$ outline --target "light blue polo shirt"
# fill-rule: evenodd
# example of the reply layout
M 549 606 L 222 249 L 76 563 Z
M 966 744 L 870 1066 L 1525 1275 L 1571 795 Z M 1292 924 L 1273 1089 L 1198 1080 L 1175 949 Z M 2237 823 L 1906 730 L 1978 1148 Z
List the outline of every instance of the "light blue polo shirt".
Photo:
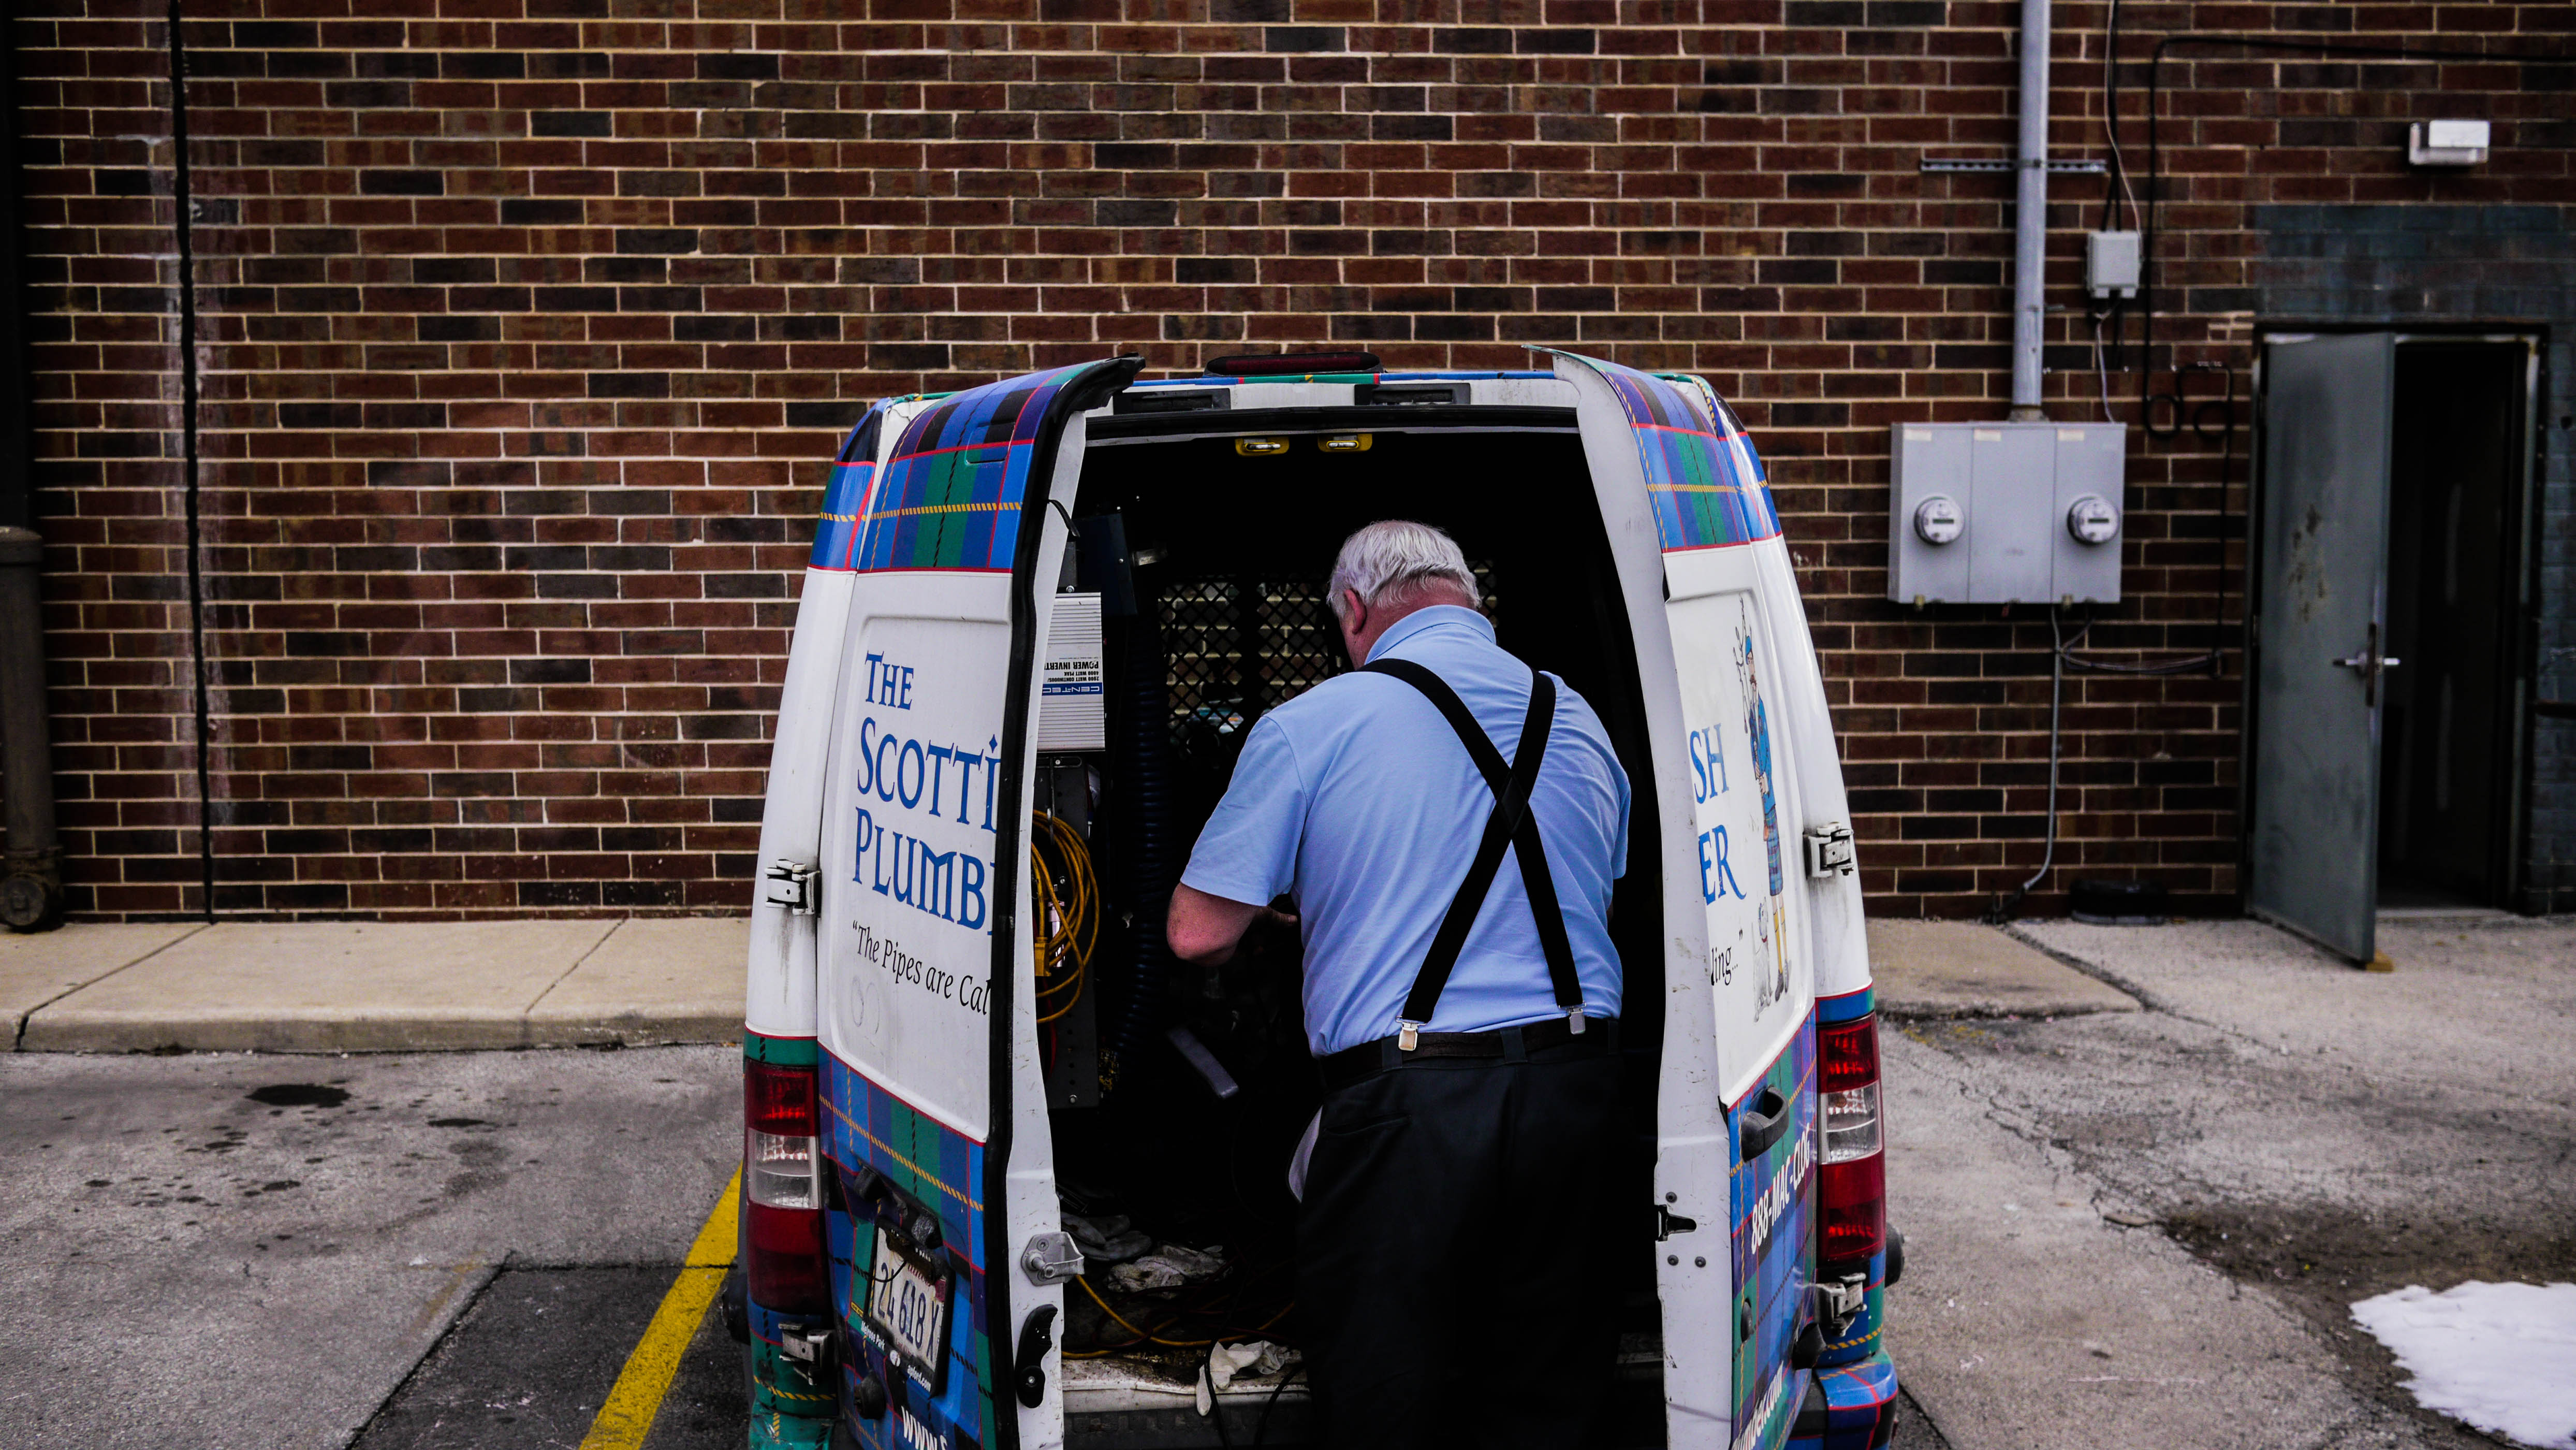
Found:
M 1430 700 L 1401 679 L 1355 672 L 1327 680 L 1265 714 L 1251 730 L 1223 798 L 1200 835 L 1183 879 L 1193 889 L 1241 903 L 1295 896 L 1304 938 L 1304 1014 L 1311 1048 L 1318 1056 L 1394 1034 L 1400 1010 L 1482 836 L 1496 798 L 1454 731 Z M 1623 873 L 1631 788 L 1590 705 L 1559 681 L 1551 733 L 1531 802 L 1565 919 L 1589 1018 L 1619 1015 L 1622 979 L 1606 927 L 1613 880 Z M 1515 853 L 1507 852 L 1427 1029 L 1478 1032 L 1560 1016 Z M 1507 761 L 1515 758 L 1533 671 L 1496 645 L 1492 625 L 1473 609 L 1434 605 L 1400 619 L 1376 642 L 1369 659 L 1402 658 L 1432 669 L 1459 695 Z

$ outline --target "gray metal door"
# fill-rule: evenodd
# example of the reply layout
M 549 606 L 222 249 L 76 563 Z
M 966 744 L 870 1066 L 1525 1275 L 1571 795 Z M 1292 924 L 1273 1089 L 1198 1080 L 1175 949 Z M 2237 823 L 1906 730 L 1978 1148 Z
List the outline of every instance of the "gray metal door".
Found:
M 2376 896 L 2381 670 L 2399 662 L 2382 657 L 2391 455 L 2395 337 L 2383 333 L 2328 336 L 2274 335 L 2266 347 L 2253 671 L 2248 904 L 2253 913 L 2303 933 L 2358 962 L 2373 957 Z

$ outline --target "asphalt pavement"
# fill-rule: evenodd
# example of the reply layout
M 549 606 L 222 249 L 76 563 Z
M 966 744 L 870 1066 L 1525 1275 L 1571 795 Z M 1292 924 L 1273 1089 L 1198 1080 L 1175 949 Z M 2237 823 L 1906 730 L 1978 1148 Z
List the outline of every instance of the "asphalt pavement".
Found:
M 2564 1043 L 2576 1010 L 2576 923 L 2493 919 L 2383 923 L 2394 974 L 2363 973 L 2285 933 L 2248 920 L 2120 929 L 2032 923 L 2019 935 L 2136 997 L 2143 1012 L 1911 1022 L 1884 1034 L 1891 1222 L 1909 1235 L 1909 1275 L 1892 1295 L 1890 1341 L 1908 1389 L 1956 1450 L 2058 1447 L 2470 1447 L 2494 1442 L 2415 1407 L 2385 1351 L 2348 1321 L 2350 1303 L 2412 1282 L 2439 1291 L 2466 1280 L 2576 1280 L 2576 1060 Z
M 504 1268 L 438 1346 L 356 1437 L 356 1450 L 495 1450 L 499 1447 L 577 1447 L 673 1279 L 675 1265 Z M 742 1379 L 742 1351 L 725 1333 L 721 1311 L 703 1317 L 644 1441 L 644 1450 L 742 1450 L 749 1407 Z
M 530 1447 L 577 1444 L 740 1159 L 740 1050 L 718 1047 L 407 1055 L 1 1055 L 0 1270 L 11 1287 L 9 1314 L 0 1317 L 0 1444 L 16 1450 L 339 1450 L 360 1435 L 372 1446 Z M 702 1338 L 654 1427 L 653 1450 L 740 1445 L 742 1422 L 733 1345 L 712 1356 Z
M 663 1048 L 415 1054 L 0 1054 L 0 1183 L 0 1270 L 15 1287 L 13 1314 L 0 1318 L 0 1445 L 15 1450 L 342 1450 L 516 1450 L 579 1445 L 679 1272 L 685 1252 L 733 1173 L 740 1145 L 738 1048 Z M 702 1318 L 643 1442 L 644 1450 L 740 1450 L 747 1422 L 739 1352 L 714 1311 Z M 1940 1450 L 1925 1421 L 1909 1416 L 1895 1450 Z
M 2043 922 L 2006 937 L 1974 928 L 1878 931 L 1892 959 L 1885 1058 L 1892 1223 L 1909 1235 L 1909 1274 L 1891 1296 L 1889 1337 L 1908 1393 L 1899 1450 L 2485 1446 L 2490 1442 L 2413 1406 L 2384 1353 L 2345 1318 L 2351 1301 L 2410 1283 L 2576 1278 L 2576 1067 L 2562 1041 L 2576 1008 L 2576 922 L 2392 922 L 2393 975 L 2365 974 L 2250 921 L 2107 930 Z M 674 1278 L 739 1158 L 739 1049 L 717 1046 L 387 1054 L 0 1054 L 0 1264 L 15 1292 L 0 1329 L 0 1446 L 217 1450 L 453 1450 L 578 1444 Z M 707 1314 L 645 1441 L 650 1450 L 737 1448 L 744 1429 L 738 1352 Z M 504 999 L 509 1023 L 539 1021 L 533 996 Z

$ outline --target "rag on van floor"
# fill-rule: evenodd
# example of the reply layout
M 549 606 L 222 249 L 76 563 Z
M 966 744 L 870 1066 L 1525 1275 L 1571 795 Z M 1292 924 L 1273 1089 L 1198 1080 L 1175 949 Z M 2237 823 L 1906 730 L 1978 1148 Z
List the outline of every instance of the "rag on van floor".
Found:
M 2353 1304 L 2351 1316 L 2392 1351 L 2401 1367 L 2414 1375 L 2405 1385 L 2423 1406 L 2542 1450 L 2576 1450 L 2576 1284 L 2488 1283 L 2470 1280 L 2440 1294 L 2413 1285 Z

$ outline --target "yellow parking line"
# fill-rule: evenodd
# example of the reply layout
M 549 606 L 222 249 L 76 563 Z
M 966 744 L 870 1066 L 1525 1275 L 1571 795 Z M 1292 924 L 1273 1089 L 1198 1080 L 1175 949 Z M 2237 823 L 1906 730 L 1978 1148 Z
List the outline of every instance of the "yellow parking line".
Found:
M 739 1169 L 692 1243 L 681 1270 L 622 1370 L 578 1450 L 640 1450 L 684 1354 L 736 1257 Z

